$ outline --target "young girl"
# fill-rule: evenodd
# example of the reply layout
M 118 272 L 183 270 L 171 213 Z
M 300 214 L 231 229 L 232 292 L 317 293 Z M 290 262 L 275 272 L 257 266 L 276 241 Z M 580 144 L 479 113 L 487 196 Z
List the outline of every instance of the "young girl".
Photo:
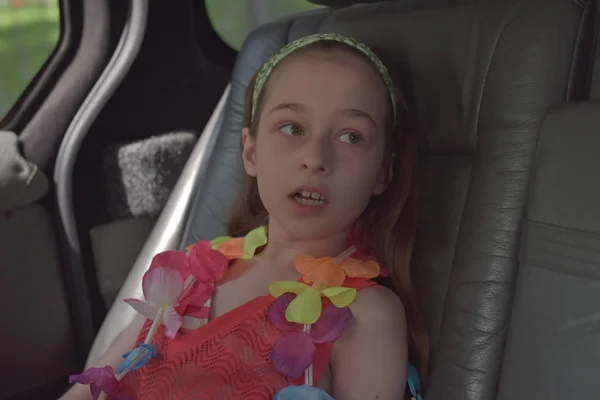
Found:
M 302 38 L 281 49 L 260 68 L 249 86 L 242 132 L 244 181 L 229 224 L 230 236 L 200 242 L 183 252 L 166 252 L 156 256 L 143 281 L 145 300 L 126 299 L 142 315 L 115 342 L 97 366 L 71 378 L 79 383 L 63 397 L 67 399 L 93 398 L 136 399 L 323 399 L 351 400 L 419 398 L 417 370 L 408 363 L 409 356 L 422 374 L 427 372 L 428 350 L 424 322 L 417 303 L 410 272 L 417 217 L 413 171 L 417 156 L 417 142 L 408 125 L 406 107 L 384 64 L 365 44 L 339 34 L 318 34 Z M 394 292 L 384 285 L 390 279 Z

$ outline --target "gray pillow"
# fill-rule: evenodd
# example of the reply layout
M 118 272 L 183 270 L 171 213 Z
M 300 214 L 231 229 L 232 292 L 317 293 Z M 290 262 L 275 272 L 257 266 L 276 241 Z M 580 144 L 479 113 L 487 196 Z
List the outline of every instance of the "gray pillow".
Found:
M 109 218 L 114 219 L 148 216 L 154 218 L 161 212 L 189 157 L 197 140 L 196 136 L 189 132 L 174 132 L 151 137 L 141 141 L 125 144 L 115 144 L 108 146 L 103 158 L 103 167 L 105 179 L 105 184 L 108 195 L 107 213 Z

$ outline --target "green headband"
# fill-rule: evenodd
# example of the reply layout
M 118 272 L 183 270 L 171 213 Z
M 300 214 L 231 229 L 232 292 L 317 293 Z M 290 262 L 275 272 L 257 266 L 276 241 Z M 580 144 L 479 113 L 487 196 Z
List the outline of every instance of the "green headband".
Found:
M 266 61 L 257 73 L 252 97 L 251 122 L 254 122 L 256 109 L 260 95 L 269 76 L 278 64 L 293 52 L 310 44 L 323 41 L 334 41 L 343 43 L 359 51 L 364 54 L 371 60 L 378 70 L 384 81 L 388 90 L 393 110 L 393 117 L 395 122 L 397 116 L 395 87 L 388 71 L 384 64 L 370 48 L 364 44 L 354 39 L 335 33 L 322 33 L 307 36 L 292 42 L 283 47 Z

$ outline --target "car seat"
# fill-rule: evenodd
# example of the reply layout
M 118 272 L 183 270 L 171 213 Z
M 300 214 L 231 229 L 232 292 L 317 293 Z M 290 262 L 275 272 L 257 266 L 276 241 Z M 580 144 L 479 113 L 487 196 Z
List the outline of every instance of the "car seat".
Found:
M 519 241 L 530 187 L 530 175 L 545 110 L 565 103 L 588 98 L 594 2 L 590 0 L 490 0 L 486 1 L 379 2 L 336 8 L 324 8 L 264 25 L 251 32 L 241 50 L 230 83 L 203 134 L 152 233 L 120 293 L 119 298 L 141 296 L 141 278 L 154 254 L 169 248 L 181 248 L 200 239 L 208 239 L 225 233 L 227 214 L 238 187 L 241 164 L 240 135 L 245 90 L 252 75 L 267 58 L 285 44 L 304 35 L 319 32 L 337 32 L 358 37 L 393 62 L 392 68 L 399 72 L 423 142 L 421 169 L 422 201 L 417 248 L 414 259 L 415 278 L 427 320 L 432 349 L 432 363 L 425 399 L 440 400 L 464 399 L 483 400 L 502 398 L 545 398 L 534 387 L 521 397 L 518 390 L 528 379 L 502 368 L 518 270 Z M 87 364 L 92 363 L 131 320 L 135 312 L 119 300 L 112 307 L 98 335 Z M 531 310 L 519 308 L 513 310 L 521 324 L 510 325 L 508 365 L 518 365 L 524 353 L 518 344 Z M 540 380 L 536 384 L 549 385 Z

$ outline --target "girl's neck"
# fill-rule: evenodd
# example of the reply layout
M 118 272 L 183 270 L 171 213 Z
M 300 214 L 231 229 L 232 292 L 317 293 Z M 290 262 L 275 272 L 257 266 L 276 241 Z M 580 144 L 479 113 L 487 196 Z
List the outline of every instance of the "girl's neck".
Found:
M 314 239 L 303 239 L 291 237 L 276 223 L 270 221 L 268 225 L 268 244 L 261 254 L 261 258 L 268 262 L 271 265 L 289 265 L 298 255 L 308 255 L 316 258 L 325 257 L 335 257 L 344 251 L 348 246 L 348 239 L 349 231 L 338 232 L 334 234 L 326 236 L 318 236 Z

